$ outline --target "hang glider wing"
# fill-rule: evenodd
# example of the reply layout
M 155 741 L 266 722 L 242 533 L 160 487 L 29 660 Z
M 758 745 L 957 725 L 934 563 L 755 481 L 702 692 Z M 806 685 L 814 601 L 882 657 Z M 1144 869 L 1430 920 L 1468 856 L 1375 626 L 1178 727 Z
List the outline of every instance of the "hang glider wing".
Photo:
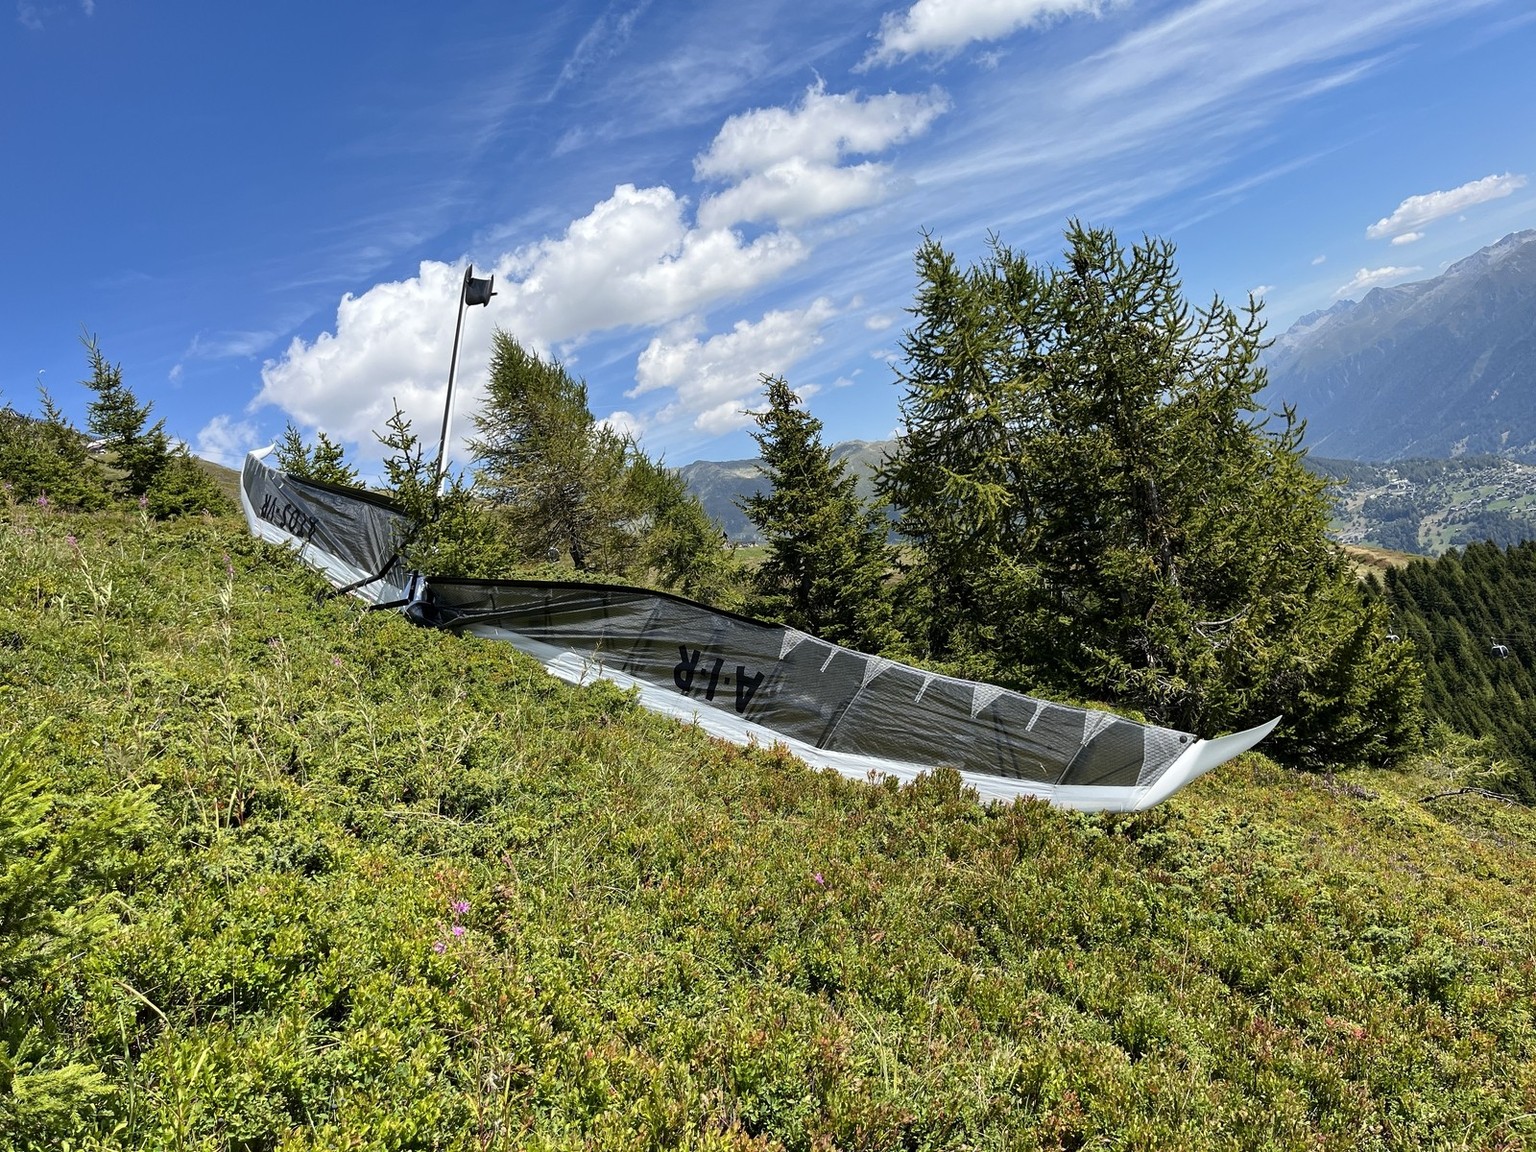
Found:
M 755 620 L 650 589 L 570 582 L 450 579 L 406 574 L 396 554 L 411 525 L 383 498 L 292 478 L 268 468 L 254 452 L 245 465 L 242 501 L 253 533 L 271 541 L 289 543 L 336 585 L 376 606 L 400 606 L 417 623 L 507 642 L 539 659 L 552 674 L 581 685 L 601 677 L 632 690 L 646 708 L 697 723 L 709 733 L 739 743 L 782 744 L 809 763 L 860 779 L 889 775 L 905 781 L 947 765 L 987 800 L 1033 796 L 1072 809 L 1130 811 L 1150 807 L 1212 768 L 1255 746 L 1278 722 L 1207 742 L 1188 733 L 1135 722 L 1105 711 L 1064 706 L 980 682 L 966 681 L 833 645 L 786 626 Z

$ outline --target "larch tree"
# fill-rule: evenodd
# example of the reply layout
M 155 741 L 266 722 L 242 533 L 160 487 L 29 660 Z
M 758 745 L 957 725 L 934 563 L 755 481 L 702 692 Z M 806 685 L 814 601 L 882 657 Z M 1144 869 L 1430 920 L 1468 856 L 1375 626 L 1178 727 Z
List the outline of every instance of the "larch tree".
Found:
M 486 402 L 474 418 L 478 435 L 474 441 L 476 489 L 500 509 L 517 551 L 526 559 L 543 560 L 551 553 L 568 557 L 577 570 L 646 577 L 671 588 L 716 601 L 732 598 L 732 567 L 718 530 L 676 472 L 649 458 L 631 437 L 596 421 L 589 407 L 586 385 L 557 362 L 543 359 L 503 331 L 495 333 Z
M 589 407 L 585 383 L 571 376 L 561 364 L 543 359 L 500 330 L 493 337 L 493 354 L 485 404 L 473 419 L 478 435 L 472 443 L 477 488 L 504 510 L 514 541 L 525 556 L 538 559 L 551 550 L 568 555 L 577 570 L 601 569 L 616 548 L 621 548 L 620 526 L 626 516 L 621 493 L 632 445 L 619 433 L 597 425 Z
M 902 433 L 878 480 L 916 557 L 907 587 L 918 644 L 931 658 L 957 661 L 977 673 L 1134 707 L 1160 722 L 1200 730 L 1245 726 L 1283 712 L 1288 720 L 1272 743 L 1299 760 L 1386 759 L 1413 742 L 1420 725 L 1418 667 L 1404 647 L 1387 644 L 1381 611 L 1363 600 L 1349 565 L 1325 534 L 1329 516 L 1325 482 L 1303 467 L 1302 426 L 1290 411 L 1267 419 L 1256 397 L 1263 387 L 1261 305 L 1190 307 L 1182 293 L 1171 244 L 1151 238 L 1125 251 L 1111 232 L 1071 223 L 1061 264 L 1039 267 L 994 238 L 985 259 L 967 269 L 930 236 L 918 250 L 919 293 L 904 344 Z

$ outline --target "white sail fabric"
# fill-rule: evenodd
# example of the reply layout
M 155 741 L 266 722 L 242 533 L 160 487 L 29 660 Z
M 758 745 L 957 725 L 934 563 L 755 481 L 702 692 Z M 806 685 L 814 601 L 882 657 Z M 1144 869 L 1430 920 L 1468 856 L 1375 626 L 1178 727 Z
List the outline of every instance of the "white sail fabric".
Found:
M 577 684 L 603 678 L 633 690 L 646 708 L 698 723 L 712 734 L 740 743 L 783 744 L 806 761 L 860 779 L 886 775 L 906 780 L 941 767 L 953 768 L 984 798 L 1038 797 L 1065 808 L 1130 811 L 1153 806 L 1201 774 L 1259 742 L 1278 721 L 1215 742 L 1096 710 L 1059 705 L 988 684 L 953 678 L 833 645 L 793 629 L 718 610 L 655 590 L 569 582 L 408 578 L 393 556 L 408 524 L 380 497 L 288 478 L 252 455 L 245 464 L 243 501 L 253 533 L 293 544 L 337 585 L 378 606 L 409 600 L 405 613 L 418 623 L 505 641 L 537 657 L 554 674 Z
M 398 555 L 413 526 L 387 498 L 365 491 L 294 478 L 267 466 L 263 461 L 275 446 L 248 454 L 242 473 L 241 503 L 252 534 L 273 543 L 295 546 L 301 559 L 320 570 L 336 585 L 374 605 L 404 601 L 409 576 Z

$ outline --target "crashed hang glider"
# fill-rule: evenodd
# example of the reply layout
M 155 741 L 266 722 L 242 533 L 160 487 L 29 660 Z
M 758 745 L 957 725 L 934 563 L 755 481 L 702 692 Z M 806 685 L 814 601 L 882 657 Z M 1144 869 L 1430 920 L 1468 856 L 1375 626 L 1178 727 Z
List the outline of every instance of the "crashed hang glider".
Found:
M 906 781 L 942 766 L 953 767 L 982 798 L 1038 797 L 1058 806 L 1089 811 L 1134 811 L 1154 806 L 1200 775 L 1256 745 L 1278 722 L 1210 741 L 1103 712 L 1046 702 L 986 683 L 961 680 L 833 645 L 794 629 L 715 609 L 667 593 L 631 587 L 569 582 L 449 579 L 409 573 L 397 554 L 412 525 L 388 500 L 375 494 L 289 477 L 262 462 L 270 449 L 247 456 L 242 477 L 242 504 L 253 535 L 290 546 L 340 588 L 377 607 L 399 607 L 417 623 L 509 642 L 540 660 L 552 674 L 579 685 L 601 678 L 635 691 L 642 707 L 697 723 L 709 733 L 739 743 L 782 744 L 808 763 L 860 779 L 889 775 Z

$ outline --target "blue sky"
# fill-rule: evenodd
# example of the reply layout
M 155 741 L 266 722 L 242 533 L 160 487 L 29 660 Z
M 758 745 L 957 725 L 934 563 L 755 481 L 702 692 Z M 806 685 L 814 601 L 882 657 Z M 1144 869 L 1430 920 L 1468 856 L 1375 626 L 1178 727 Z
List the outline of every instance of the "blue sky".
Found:
M 39 379 L 77 422 L 85 418 L 83 330 L 94 333 L 133 389 L 201 454 L 230 463 L 292 422 L 342 438 L 367 467 L 393 400 L 435 441 L 463 263 L 496 272 L 499 296 L 467 316 L 457 419 L 466 427 L 497 325 L 586 378 L 595 414 L 631 428 L 671 463 L 752 454 L 744 425 L 760 372 L 783 372 L 835 439 L 886 437 L 896 427 L 899 390 L 892 370 L 913 292 L 912 253 L 925 230 L 971 260 L 992 232 L 1041 261 L 1056 257 L 1067 218 L 1174 240 L 1190 298 L 1263 296 L 1272 330 L 1374 285 L 1424 278 L 1510 231 L 1536 226 L 1536 11 L 1528 0 L 956 0 L 797 2 L 356 3 L 225 5 L 181 1 L 13 0 L 0 47 L 4 299 L 0 299 L 0 401 L 34 411 Z

